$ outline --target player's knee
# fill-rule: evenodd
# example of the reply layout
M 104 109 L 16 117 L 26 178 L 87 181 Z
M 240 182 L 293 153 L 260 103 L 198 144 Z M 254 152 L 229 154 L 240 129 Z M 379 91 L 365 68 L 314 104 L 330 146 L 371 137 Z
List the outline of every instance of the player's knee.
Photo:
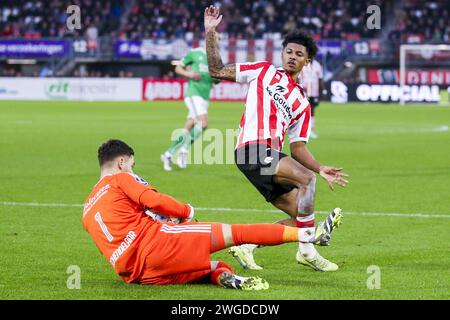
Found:
M 316 177 L 314 173 L 309 172 L 305 174 L 305 173 L 298 170 L 299 171 L 295 173 L 296 175 L 301 177 L 300 182 L 298 187 L 307 188 L 313 185 L 315 186 L 316 181 Z

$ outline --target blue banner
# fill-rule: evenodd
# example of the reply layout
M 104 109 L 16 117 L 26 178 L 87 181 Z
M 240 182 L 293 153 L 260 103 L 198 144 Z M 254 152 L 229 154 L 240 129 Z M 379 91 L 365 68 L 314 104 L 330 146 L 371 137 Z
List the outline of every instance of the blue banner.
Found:
M 328 56 L 335 57 L 341 55 L 346 48 L 346 43 L 345 41 L 337 40 L 320 40 L 317 42 L 318 50 L 317 57 L 318 59 L 323 61 L 323 57 Z
M 117 57 L 132 58 L 140 58 L 141 56 L 141 45 L 142 41 L 137 41 L 117 40 L 115 44 L 115 53 Z
M 186 41 L 179 39 L 171 41 L 159 40 L 146 40 L 138 41 L 118 40 L 115 44 L 115 56 L 123 58 L 133 58 L 150 59 L 163 60 L 172 58 L 179 59 L 183 57 L 189 51 L 189 47 Z
M 0 40 L 0 56 L 10 58 L 58 58 L 63 57 L 69 54 L 71 49 L 71 42 L 64 40 L 11 40 Z

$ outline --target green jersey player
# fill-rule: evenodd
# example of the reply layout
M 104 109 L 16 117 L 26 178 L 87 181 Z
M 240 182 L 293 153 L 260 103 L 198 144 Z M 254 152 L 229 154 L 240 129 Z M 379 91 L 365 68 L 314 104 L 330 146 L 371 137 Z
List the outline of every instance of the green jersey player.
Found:
M 209 74 L 208 69 L 207 55 L 205 49 L 201 48 L 197 48 L 191 50 L 180 62 L 175 69 L 176 73 L 188 79 L 189 79 L 187 91 L 184 96 L 184 100 L 188 110 L 188 116 L 183 130 L 180 131 L 168 149 L 161 156 L 161 160 L 164 165 L 164 170 L 171 172 L 172 168 L 173 157 L 178 150 L 178 166 L 181 168 L 186 168 L 186 162 L 188 151 L 190 146 L 202 133 L 208 127 L 208 118 L 207 114 L 210 94 L 214 81 Z

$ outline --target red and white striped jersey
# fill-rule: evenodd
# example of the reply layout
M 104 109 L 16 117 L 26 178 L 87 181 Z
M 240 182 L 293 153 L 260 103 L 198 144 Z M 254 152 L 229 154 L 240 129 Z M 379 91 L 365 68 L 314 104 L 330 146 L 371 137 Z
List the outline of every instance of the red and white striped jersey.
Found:
M 320 95 L 319 80 L 323 78 L 323 71 L 322 67 L 318 61 L 314 60 L 312 62 L 304 66 L 299 76 L 299 82 L 306 91 L 307 95 L 310 97 L 319 97 Z
M 310 127 L 311 108 L 307 98 L 301 86 L 294 81 L 290 75 L 282 68 L 278 69 L 269 62 L 256 62 L 252 63 L 240 63 L 236 64 L 236 82 L 248 82 L 249 86 L 245 106 L 245 111 L 241 119 L 237 145 L 238 148 L 250 143 L 264 143 L 277 150 L 281 150 L 282 148 L 286 131 L 288 132 L 290 143 L 301 141 L 308 141 L 311 128 Z

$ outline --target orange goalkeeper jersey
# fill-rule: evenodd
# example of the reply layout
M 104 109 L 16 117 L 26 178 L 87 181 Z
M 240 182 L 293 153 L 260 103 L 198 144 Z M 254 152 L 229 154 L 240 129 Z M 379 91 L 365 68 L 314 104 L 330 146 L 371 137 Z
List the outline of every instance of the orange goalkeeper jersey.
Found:
M 144 212 L 146 208 L 162 214 L 183 218 L 187 218 L 191 210 L 190 206 L 182 203 L 169 196 L 159 193 L 144 180 L 136 175 L 127 173 L 120 173 L 104 177 L 96 184 L 84 205 L 82 222 L 84 227 L 92 237 L 100 251 L 110 263 L 116 272 L 127 282 L 133 282 L 141 273 L 145 259 L 151 250 L 152 244 L 160 228 L 160 223 L 154 220 Z M 140 246 L 141 241 L 144 245 Z

